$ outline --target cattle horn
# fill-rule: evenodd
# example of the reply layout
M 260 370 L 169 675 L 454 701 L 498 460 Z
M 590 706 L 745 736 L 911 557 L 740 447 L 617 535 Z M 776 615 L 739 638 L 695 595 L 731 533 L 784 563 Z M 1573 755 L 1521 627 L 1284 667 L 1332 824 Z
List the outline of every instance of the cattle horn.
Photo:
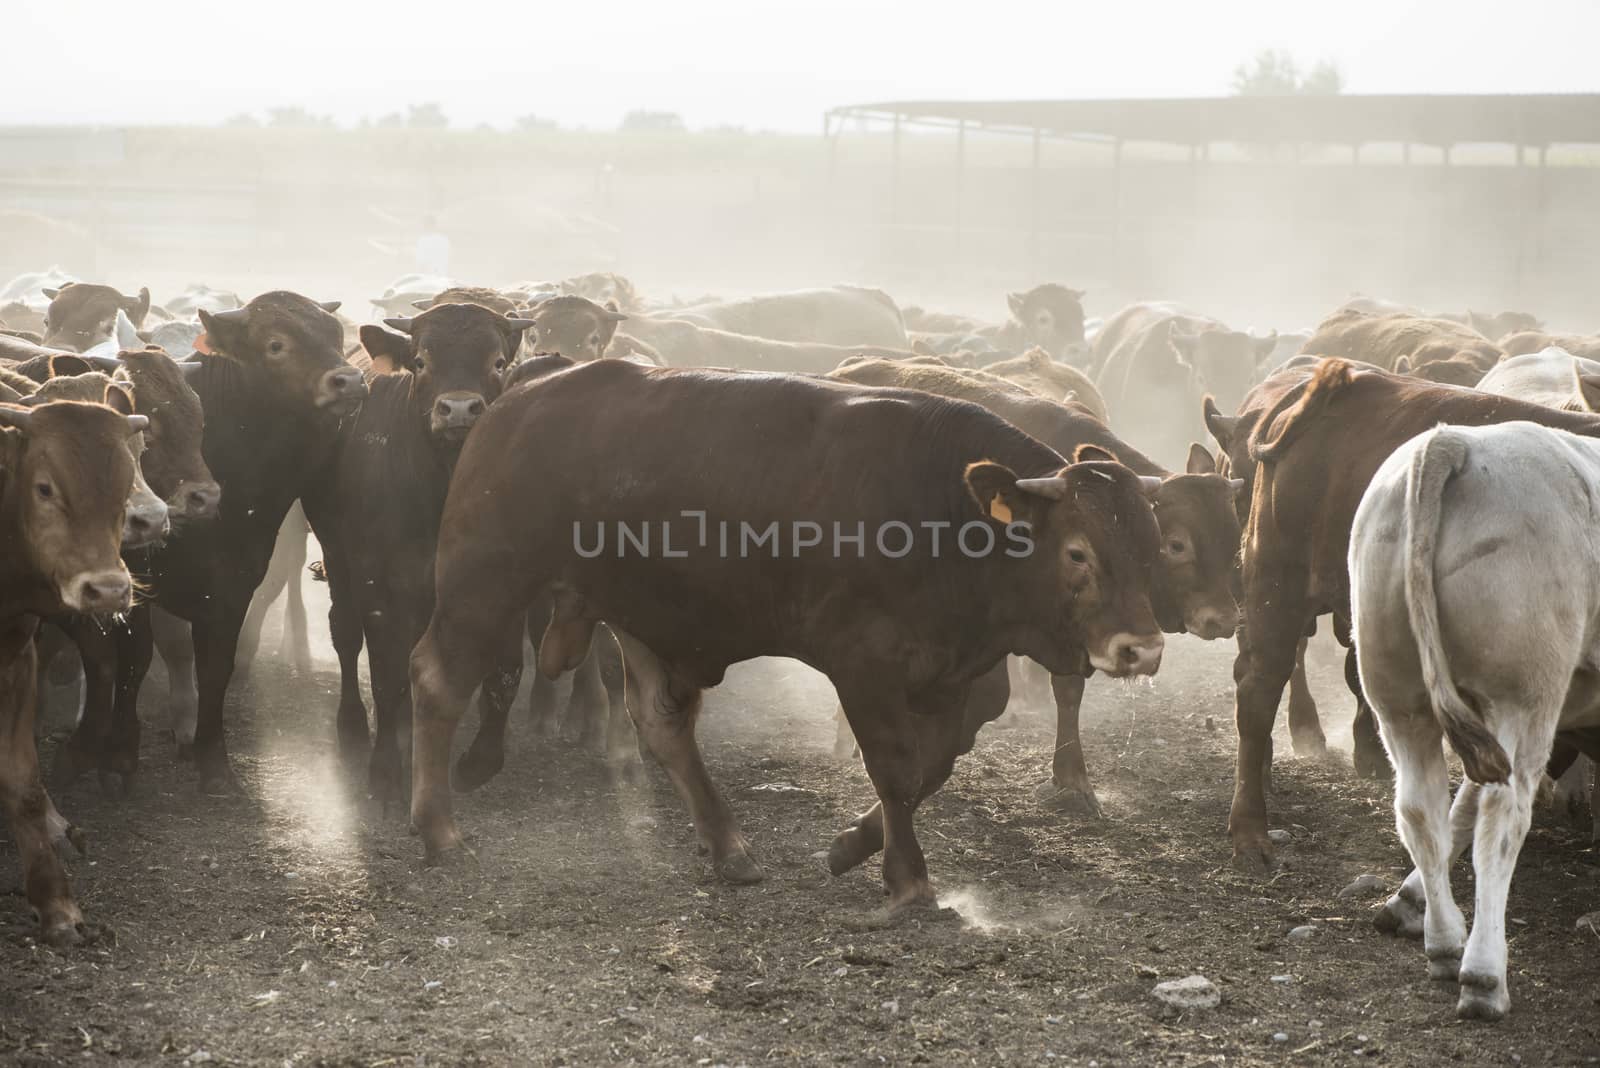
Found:
M 342 305 L 342 301 L 331 301 L 317 302 L 319 307 L 323 310 L 331 314 L 337 312 Z
M 100 356 L 82 356 L 81 358 L 95 370 L 108 374 L 112 374 L 121 369 L 123 365 L 120 359 L 116 357 Z
M 125 416 L 128 426 L 130 434 L 141 432 L 147 429 L 149 425 L 149 420 L 147 416 L 135 414 Z
M 399 332 L 410 335 L 414 317 L 395 317 L 383 319 L 385 325 Z
M 23 408 L 0 405 L 0 427 L 10 426 L 23 431 L 28 430 L 32 420 L 33 413 Z
M 1022 491 L 1054 500 L 1061 500 L 1065 498 L 1068 488 L 1067 480 L 1059 476 L 1044 478 L 1019 479 L 1016 483 L 1017 488 Z
M 215 312 L 206 312 L 202 309 L 203 315 L 213 321 L 231 325 L 239 325 L 248 322 L 249 310 L 246 308 L 238 308 L 225 311 Z
M 177 365 L 186 380 L 194 377 L 204 366 L 202 362 L 198 361 L 177 361 Z
M 1245 488 L 1246 483 L 1244 479 L 1240 478 L 1230 478 L 1228 481 L 1231 488 L 1236 494 Z
M 1146 497 L 1153 500 L 1161 490 L 1163 479 L 1153 476 L 1139 476 L 1139 481 L 1141 490 Z
M 614 310 L 606 310 L 605 315 L 606 321 L 617 323 L 628 320 L 629 316 L 625 313 Z
M 505 318 L 507 324 L 518 330 L 524 330 L 536 327 L 537 323 L 535 320 L 516 317 L 508 314 Z
M 42 294 L 52 301 L 56 299 L 60 295 L 61 289 L 48 287 L 41 289 Z
M 48 398 L 36 393 L 20 397 L 22 398 L 12 403 L 28 408 L 33 408 L 48 402 Z

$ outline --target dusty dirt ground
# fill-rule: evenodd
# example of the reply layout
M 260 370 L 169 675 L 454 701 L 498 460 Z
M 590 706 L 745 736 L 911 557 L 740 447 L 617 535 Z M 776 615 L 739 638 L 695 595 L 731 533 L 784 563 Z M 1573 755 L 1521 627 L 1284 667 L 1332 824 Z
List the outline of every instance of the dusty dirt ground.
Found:
M 1378 897 L 1340 900 L 1336 892 L 1365 872 L 1394 887 L 1404 870 L 1386 785 L 1353 779 L 1346 760 L 1296 761 L 1280 729 L 1272 824 L 1292 833 L 1282 871 L 1267 879 L 1234 873 L 1224 833 L 1232 777 L 1231 644 L 1178 639 L 1153 687 L 1090 683 L 1084 740 L 1106 815 L 1090 820 L 1046 812 L 1032 799 L 1053 735 L 1044 718 L 988 731 L 918 821 L 941 900 L 960 916 L 875 929 L 866 921 L 881 899 L 876 864 L 834 880 L 818 853 L 872 796 L 860 767 L 830 761 L 832 693 L 822 678 L 786 661 L 740 667 L 708 701 L 701 733 L 708 760 L 768 871 L 764 885 L 720 886 L 697 853 L 683 806 L 658 772 L 616 783 L 599 760 L 518 722 L 506 772 L 457 809 L 481 856 L 476 867 L 427 871 L 399 813 L 383 813 L 343 783 L 332 745 L 337 676 L 326 660 L 307 678 L 268 658 L 231 695 L 230 730 L 247 797 L 204 798 L 162 734 L 164 686 L 154 677 L 145 692 L 144 778 L 131 802 L 110 801 L 88 780 L 56 799 L 91 835 L 91 855 L 70 865 L 87 916 L 109 930 L 97 945 L 60 952 L 37 944 L 9 842 L 1 848 L 0 1061 L 22 1064 L 125 1062 L 355 1065 L 831 1062 L 1132 1064 L 1385 1063 L 1593 1064 L 1600 1060 L 1600 937 L 1574 931 L 1576 917 L 1600 907 L 1600 859 L 1585 833 L 1541 812 L 1523 853 L 1510 904 L 1512 1016 L 1497 1026 L 1457 1022 L 1454 987 L 1428 981 L 1421 945 L 1387 939 L 1370 925 Z M 1149 992 L 1159 980 L 1204 973 L 1223 991 L 1221 1008 L 1192 1017 L 1162 1018 Z M 1335 665 L 1319 664 L 1313 679 L 1335 740 L 1348 745 L 1347 706 Z M 1456 868 L 1457 899 L 1470 902 L 1470 866 Z M 1285 936 L 1304 923 L 1317 929 L 1305 943 Z

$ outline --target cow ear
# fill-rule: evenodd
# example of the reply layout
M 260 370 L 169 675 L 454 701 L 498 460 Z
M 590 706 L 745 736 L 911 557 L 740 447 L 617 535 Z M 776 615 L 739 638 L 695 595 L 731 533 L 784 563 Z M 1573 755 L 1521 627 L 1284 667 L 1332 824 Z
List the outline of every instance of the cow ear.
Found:
M 342 301 L 331 301 L 317 302 L 319 307 L 330 314 L 337 312 L 342 305 Z
M 606 318 L 613 324 L 627 320 L 628 316 L 620 311 L 616 301 L 613 299 L 606 301 L 604 307 L 607 313 Z
M 1108 450 L 1100 446 L 1092 444 L 1081 444 L 1073 453 L 1072 462 L 1076 463 L 1091 462 L 1118 462 L 1117 457 Z
M 383 374 L 410 368 L 413 353 L 411 339 L 403 334 L 396 333 L 374 324 L 363 324 L 358 331 L 361 344 L 373 361 L 373 369 Z
M 150 310 L 151 304 L 150 293 L 148 287 L 141 287 L 137 295 L 124 301 L 123 307 L 130 321 L 136 326 L 142 325 L 143 320 Z
M 1031 506 L 1018 486 L 1015 474 L 1006 466 L 990 461 L 982 461 L 968 466 L 963 477 L 968 490 L 980 509 L 988 518 L 1003 524 L 1026 520 L 1030 517 Z
M 50 377 L 71 377 L 89 373 L 94 369 L 87 360 L 80 356 L 72 354 L 56 354 L 49 357 L 48 364 Z
M 1393 371 L 1394 375 L 1409 376 L 1413 374 L 1414 370 L 1409 356 L 1405 355 L 1401 355 L 1396 360 Z
M 1212 397 L 1208 395 L 1203 400 L 1203 417 L 1208 430 L 1219 445 L 1223 453 L 1230 453 L 1239 421 L 1237 417 L 1224 416 L 1217 407 Z
M 1266 336 L 1252 339 L 1257 365 L 1259 366 L 1268 360 L 1276 350 L 1278 338 L 1278 331 L 1274 329 Z
M 1025 303 L 1024 295 L 1017 293 L 1007 293 L 1007 300 L 1009 309 L 1012 315 L 1020 319 Z
M 1217 473 L 1217 469 L 1215 459 L 1211 453 L 1199 443 L 1191 443 L 1186 464 L 1186 473 L 1193 475 L 1209 475 Z
M 1086 295 L 1086 290 L 1067 287 L 1066 292 L 1081 302 L 1082 298 Z
M 242 351 L 247 325 L 248 309 L 240 309 L 213 313 L 203 309 L 198 310 L 198 316 L 204 331 L 205 348 L 201 348 L 197 339 L 196 350 L 210 353 L 220 352 L 232 354 Z
M 65 286 L 60 288 L 42 288 L 41 293 L 52 301 L 58 298 Z
M 1584 373 L 1578 359 L 1573 359 L 1573 366 L 1577 396 L 1584 409 L 1594 412 L 1600 412 L 1600 375 L 1588 374 Z
M 131 416 L 135 414 L 133 395 L 123 386 L 116 383 L 110 383 L 106 386 L 103 403 L 124 416 Z

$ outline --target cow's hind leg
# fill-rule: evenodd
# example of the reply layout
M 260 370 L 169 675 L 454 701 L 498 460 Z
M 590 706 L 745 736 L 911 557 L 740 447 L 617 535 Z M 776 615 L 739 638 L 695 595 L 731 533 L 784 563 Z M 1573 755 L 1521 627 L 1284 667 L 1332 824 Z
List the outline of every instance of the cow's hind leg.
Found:
M 191 626 L 188 622 L 155 606 L 149 613 L 153 644 L 159 654 L 168 674 L 169 694 L 168 699 L 169 719 L 180 759 L 191 758 L 198 717 L 198 688 Z
M 700 841 L 709 850 L 717 876 L 730 883 L 753 883 L 765 878 L 730 809 L 707 772 L 693 732 L 701 704 L 701 689 L 675 676 L 653 651 L 622 631 L 613 631 L 623 652 L 626 704 L 637 730 L 656 759 L 665 768 L 690 809 Z
M 1398 716 L 1386 716 L 1396 773 L 1395 809 L 1399 834 L 1413 861 L 1424 899 L 1424 943 L 1432 978 L 1455 981 L 1467 932 L 1465 922 L 1452 896 L 1449 872 L 1454 856 L 1449 814 L 1449 777 L 1443 749 L 1442 734 L 1426 704 L 1421 709 Z
M 329 626 L 331 639 L 340 666 L 340 698 L 336 714 L 336 729 L 341 760 L 348 772 L 353 774 L 364 760 L 376 761 L 377 756 L 369 729 L 367 710 L 362 697 L 359 666 L 367 629 L 393 625 L 381 615 L 370 621 L 361 618 L 360 603 L 353 588 L 354 574 L 341 554 L 330 544 L 325 546 L 324 563 L 330 593 Z M 403 656 L 397 669 L 402 676 L 407 672 Z M 378 685 L 375 667 L 372 672 L 375 691 Z
M 1309 688 L 1305 663 L 1309 637 L 1302 637 L 1297 647 L 1294 666 L 1289 683 L 1288 720 L 1293 748 L 1296 755 L 1302 758 L 1323 758 L 1328 752 L 1325 734 L 1321 725 L 1317 708 Z
M 1387 779 L 1394 773 L 1378 732 L 1376 718 L 1363 690 L 1358 671 L 1356 649 L 1352 646 L 1347 653 L 1345 665 L 1346 682 L 1357 702 L 1356 714 L 1352 725 L 1353 747 L 1353 767 L 1357 774 L 1365 778 Z
M 520 640 L 514 652 L 508 647 L 498 664 L 493 666 L 483 682 L 479 697 L 480 723 L 472 742 L 456 763 L 452 779 L 455 789 L 462 791 L 474 790 L 496 776 L 504 766 L 505 737 L 511 707 L 519 690 L 523 674 L 522 650 Z
M 1512 775 L 1507 783 L 1483 785 L 1478 802 L 1478 817 L 1473 842 L 1473 861 L 1476 878 L 1475 917 L 1459 969 L 1460 993 L 1456 1012 L 1463 1018 L 1498 1020 L 1504 1016 L 1510 1005 L 1506 971 L 1505 911 L 1511 878 L 1531 819 L 1532 803 L 1548 750 L 1547 741 L 1536 762 L 1525 760 L 1526 753 L 1515 753 Z
M 1057 710 L 1057 727 L 1051 765 L 1051 781 L 1040 788 L 1036 793 L 1046 806 L 1056 810 L 1098 817 L 1101 812 L 1086 765 L 1080 731 L 1080 711 L 1086 680 L 1081 674 L 1052 675 L 1051 683 Z
M 135 605 L 126 623 L 116 630 L 116 665 L 115 694 L 111 725 L 101 770 L 114 791 L 118 786 L 123 796 L 131 795 L 139 767 L 139 750 L 142 728 L 138 713 L 138 695 L 142 681 L 148 671 L 153 653 L 151 611 L 149 605 Z

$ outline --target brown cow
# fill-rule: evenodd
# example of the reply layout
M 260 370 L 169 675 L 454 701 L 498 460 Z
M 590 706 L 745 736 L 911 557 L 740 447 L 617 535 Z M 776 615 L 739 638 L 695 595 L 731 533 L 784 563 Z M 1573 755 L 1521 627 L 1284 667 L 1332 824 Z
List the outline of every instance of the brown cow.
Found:
M 1560 334 L 1532 330 L 1518 332 L 1505 337 L 1500 343 L 1507 356 L 1523 355 L 1540 352 L 1549 347 L 1559 347 L 1574 356 L 1600 361 L 1600 335 Z
M 150 308 L 149 288 L 141 288 L 136 296 L 127 297 L 111 286 L 79 283 L 68 283 L 59 289 L 44 289 L 51 302 L 45 314 L 44 347 L 83 352 L 105 341 L 115 339 L 117 312 L 124 312 L 134 327 L 141 327 Z
M 1443 360 L 1471 366 L 1478 376 L 1462 384 L 1453 375 L 1441 379 L 1452 384 L 1473 385 L 1505 355 L 1501 348 L 1471 327 L 1444 319 L 1436 319 L 1401 313 L 1374 315 L 1347 308 L 1326 317 L 1300 351 L 1308 355 L 1340 357 L 1370 364 L 1384 370 L 1397 372 L 1403 357 L 1408 363 L 1408 372 L 1421 378 L 1427 375 L 1427 365 Z
M 1347 634 L 1350 615 L 1347 553 L 1351 524 L 1362 495 L 1378 467 L 1397 446 L 1438 424 L 1483 425 L 1521 419 L 1600 437 L 1600 415 L 1560 411 L 1524 401 L 1431 384 L 1329 358 L 1311 373 L 1287 372 L 1271 376 L 1246 400 L 1247 419 L 1226 425 L 1207 412 L 1235 469 L 1245 467 L 1254 490 L 1244 534 L 1242 564 L 1244 618 L 1235 670 L 1239 742 L 1235 791 L 1229 824 L 1236 864 L 1257 869 L 1271 864 L 1273 853 L 1267 834 L 1265 779 L 1270 759 L 1272 727 L 1282 692 L 1295 668 L 1297 649 L 1309 624 L 1322 614 L 1334 613 L 1337 629 Z M 1356 741 L 1384 759 L 1363 701 L 1368 741 Z M 1347 659 L 1347 680 L 1360 696 L 1353 655 Z
M 132 405 L 119 387 L 105 394 L 112 406 L 59 401 L 31 409 L 0 406 L 0 803 L 22 860 L 24 889 L 50 943 L 71 943 L 84 936 L 83 921 L 52 843 L 63 836 L 76 842 L 77 834 L 56 811 L 41 781 L 34 735 L 36 671 L 34 637 L 40 615 L 67 611 L 103 617 L 128 610 L 133 583 L 120 557 L 123 514 L 136 469 L 123 443 L 148 425 L 145 417 L 128 415 Z
M 1191 441 L 1203 433 L 1198 421 L 1202 397 L 1212 394 L 1226 409 L 1238 404 L 1258 375 L 1258 368 L 1272 356 L 1277 334 L 1259 339 L 1169 303 L 1133 304 L 1113 316 L 1094 340 L 1096 382 L 1119 432 L 1145 443 L 1149 454 L 1161 463 L 1174 466 L 1182 462 Z
M 1022 386 L 1040 396 L 1052 400 L 1072 399 L 1086 408 L 1101 422 L 1109 424 L 1110 420 L 1105 401 L 1092 380 L 1076 367 L 1054 360 L 1045 349 L 1035 346 L 1020 356 L 984 365 L 982 370 Z
M 1071 463 L 978 406 L 908 390 L 872 390 L 814 378 L 659 368 L 606 359 L 564 370 L 510 392 L 489 409 L 462 451 L 441 522 L 434 616 L 411 658 L 415 718 L 412 820 L 431 859 L 461 847 L 448 789 L 451 737 L 467 701 L 495 664 L 521 646 L 525 611 L 542 590 L 555 585 L 555 610 L 540 647 L 539 669 L 550 676 L 583 660 L 597 619 L 607 620 L 624 651 L 628 709 L 647 744 L 683 793 L 719 876 L 738 883 L 763 877 L 735 818 L 708 775 L 692 733 L 703 690 L 720 682 L 728 665 L 762 655 L 793 656 L 830 676 L 858 739 L 880 803 L 834 840 L 829 868 L 843 874 L 881 849 L 890 910 L 932 903 L 933 894 L 912 822 L 916 807 L 941 786 L 993 707 L 974 718 L 965 707 L 973 684 L 1010 653 L 1028 655 L 1055 671 L 1075 671 L 1086 654 L 1093 666 L 1120 675 L 1152 673 L 1163 645 L 1150 606 L 1149 585 L 1161 538 L 1141 480 L 1118 463 Z M 645 525 L 654 550 L 593 551 L 597 530 L 628 543 Z M 1036 540 L 1027 550 L 1007 542 L 1023 533 Z
M 1064 456 L 1077 455 L 1084 447 L 1095 447 L 1140 475 L 1161 479 L 1153 505 L 1164 539 L 1153 591 L 1156 620 L 1165 633 L 1192 633 L 1204 640 L 1232 637 L 1239 616 L 1234 591 L 1240 532 L 1235 496 L 1242 486 L 1218 475 L 1211 454 L 1193 444 L 1185 473 L 1174 473 L 1147 459 L 1077 404 L 1064 404 L 1016 390 L 981 372 L 964 371 L 919 361 L 864 360 L 848 362 L 828 377 L 864 385 L 910 388 L 980 404 Z M 1086 765 L 1079 730 L 1080 705 L 1088 670 L 1052 676 L 1058 723 L 1049 783 L 1040 788 L 1039 796 L 1053 808 L 1096 813 L 1098 805 Z M 991 684 L 1002 691 L 1008 688 L 1004 664 Z
M 603 306 L 582 296 L 564 295 L 549 298 L 536 304 L 526 313 L 533 323 L 532 348 L 537 355 L 559 355 L 577 362 L 597 360 L 605 355 L 620 322 L 630 318 L 613 305 Z

